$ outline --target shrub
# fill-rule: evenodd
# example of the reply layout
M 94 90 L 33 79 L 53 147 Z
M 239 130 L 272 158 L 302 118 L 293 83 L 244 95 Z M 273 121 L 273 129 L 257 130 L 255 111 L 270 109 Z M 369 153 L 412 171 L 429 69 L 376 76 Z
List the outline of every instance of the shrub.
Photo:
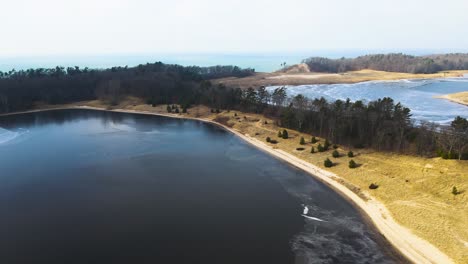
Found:
M 324 161 L 324 166 L 328 168 L 333 166 L 333 162 L 328 158 Z
M 334 149 L 338 149 L 338 145 L 334 144 L 333 147 Z
M 314 144 L 318 142 L 318 141 L 314 135 L 311 140 L 311 143 Z
M 167 107 L 167 112 L 170 113 L 172 112 L 172 110 L 170 106 L 168 104 Z
M 214 113 L 215 112 L 214 109 L 210 109 L 211 113 Z
M 349 168 L 354 169 L 352 168 L 357 168 L 357 165 L 355 161 L 354 160 L 350 160 L 349 163 Z
M 234 113 L 234 116 L 237 117 L 237 113 Z
M 369 185 L 369 189 L 376 189 L 380 186 L 374 183 L 372 183 Z
M 265 125 L 269 123 L 265 120 L 264 123 Z
M 339 152 L 336 150 L 334 150 L 332 154 L 333 157 L 335 158 L 339 158 L 340 156 Z
M 278 137 L 281 138 L 282 138 L 282 132 L 280 130 L 278 133 Z
M 305 145 L 306 143 L 304 137 L 301 137 L 300 141 L 300 145 Z
M 187 113 L 187 108 L 185 105 L 182 109 L 182 113 Z
M 177 108 L 179 107 L 175 108 L 175 113 L 179 113 L 179 108 Z
M 273 144 L 277 144 L 279 142 L 277 140 L 271 139 L 269 143 Z
M 221 112 L 220 109 L 216 109 L 216 113 L 219 114 Z
M 458 195 L 459 193 L 456 187 L 454 186 L 452 189 L 452 194 L 454 195 Z
M 284 129 L 282 133 L 282 138 L 284 139 L 288 139 L 288 134 L 287 130 Z
M 311 149 L 311 153 L 315 153 L 315 148 L 313 146 Z
M 353 151 L 349 151 L 347 155 L 347 156 L 351 158 L 355 156 L 354 155 Z
M 302 151 L 306 148 L 298 147 L 300 148 L 296 148 L 296 150 L 301 151 Z
M 266 140 L 266 142 L 270 143 L 271 142 L 271 138 L 269 137 L 267 137 Z
M 324 152 L 325 151 L 324 147 L 320 144 L 318 144 L 317 148 L 318 152 Z
M 330 146 L 330 142 L 326 139 L 324 145 L 324 149 L 327 150 L 328 150 Z

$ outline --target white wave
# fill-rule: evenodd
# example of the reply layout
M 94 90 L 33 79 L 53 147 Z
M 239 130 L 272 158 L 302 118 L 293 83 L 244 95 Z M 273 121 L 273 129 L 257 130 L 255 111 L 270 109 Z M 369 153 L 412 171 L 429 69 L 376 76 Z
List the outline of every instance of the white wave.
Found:
M 317 221 L 321 222 L 325 222 L 327 221 L 318 218 L 305 215 L 301 215 L 304 217 L 308 219 Z
M 18 137 L 20 133 L 11 131 L 6 129 L 4 129 L 0 127 L 0 144 L 6 143 L 13 140 Z

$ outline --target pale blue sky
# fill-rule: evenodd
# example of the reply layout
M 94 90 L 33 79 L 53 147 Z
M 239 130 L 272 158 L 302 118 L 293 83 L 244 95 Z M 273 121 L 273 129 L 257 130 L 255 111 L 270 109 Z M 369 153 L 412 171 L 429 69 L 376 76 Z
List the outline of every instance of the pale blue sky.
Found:
M 171 53 L 262 52 L 300 52 L 321 49 L 413 50 L 468 51 L 468 0 L 304 0 L 239 0 L 235 1 L 211 0 L 74 0 L 0 0 L 0 22 L 2 26 L 0 42 L 0 56 L 67 54 L 126 53 Z

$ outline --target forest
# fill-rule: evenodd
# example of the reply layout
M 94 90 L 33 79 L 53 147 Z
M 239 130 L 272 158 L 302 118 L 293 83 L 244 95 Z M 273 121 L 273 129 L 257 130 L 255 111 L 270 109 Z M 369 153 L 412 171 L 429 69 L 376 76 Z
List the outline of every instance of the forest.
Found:
M 244 89 L 232 88 L 221 85 L 213 85 L 210 79 L 231 76 L 242 77 L 254 74 L 254 69 L 243 69 L 234 66 L 196 67 L 185 67 L 177 65 L 169 65 L 158 62 L 134 67 L 116 67 L 102 70 L 58 67 L 51 69 L 33 69 L 22 71 L 12 71 L 0 74 L 0 113 L 4 113 L 32 109 L 37 103 L 54 104 L 61 104 L 89 100 L 100 99 L 116 106 L 125 96 L 135 96 L 141 98 L 149 105 L 168 104 L 179 104 L 184 110 L 191 105 L 202 104 L 217 110 L 238 110 L 246 112 L 260 113 L 277 120 L 278 125 L 326 138 L 335 144 L 341 144 L 356 148 L 372 148 L 378 151 L 388 151 L 426 156 L 438 155 L 450 159 L 468 159 L 468 120 L 458 116 L 450 125 L 442 126 L 432 123 L 414 124 L 411 119 L 411 113 L 409 109 L 387 97 L 367 103 L 361 101 L 339 100 L 330 102 L 322 98 L 309 99 L 301 95 L 289 98 L 283 86 L 269 92 L 265 87 Z
M 310 71 L 317 72 L 324 72 L 337 73 L 367 69 L 392 72 L 417 73 L 423 73 L 425 74 L 451 70 L 468 70 L 468 54 L 460 53 L 420 56 L 407 55 L 400 53 L 392 53 L 388 54 L 377 54 L 361 56 L 354 58 L 348 58 L 332 59 L 321 57 L 311 57 L 302 61 L 309 66 Z

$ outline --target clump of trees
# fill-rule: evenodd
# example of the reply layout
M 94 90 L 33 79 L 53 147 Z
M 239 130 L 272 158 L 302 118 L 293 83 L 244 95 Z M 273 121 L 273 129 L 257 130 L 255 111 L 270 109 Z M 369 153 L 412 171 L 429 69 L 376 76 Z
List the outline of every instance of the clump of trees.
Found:
M 457 53 L 453 54 L 434 55 L 424 56 L 417 56 L 407 55 L 400 53 L 391 53 L 389 54 L 377 54 L 361 56 L 354 58 L 348 58 L 332 59 L 321 57 L 313 57 L 303 60 L 303 63 L 306 63 L 311 71 L 318 72 L 330 72 L 335 73 L 368 69 L 393 72 L 420 73 L 433 73 L 448 70 L 468 70 L 468 54 Z

